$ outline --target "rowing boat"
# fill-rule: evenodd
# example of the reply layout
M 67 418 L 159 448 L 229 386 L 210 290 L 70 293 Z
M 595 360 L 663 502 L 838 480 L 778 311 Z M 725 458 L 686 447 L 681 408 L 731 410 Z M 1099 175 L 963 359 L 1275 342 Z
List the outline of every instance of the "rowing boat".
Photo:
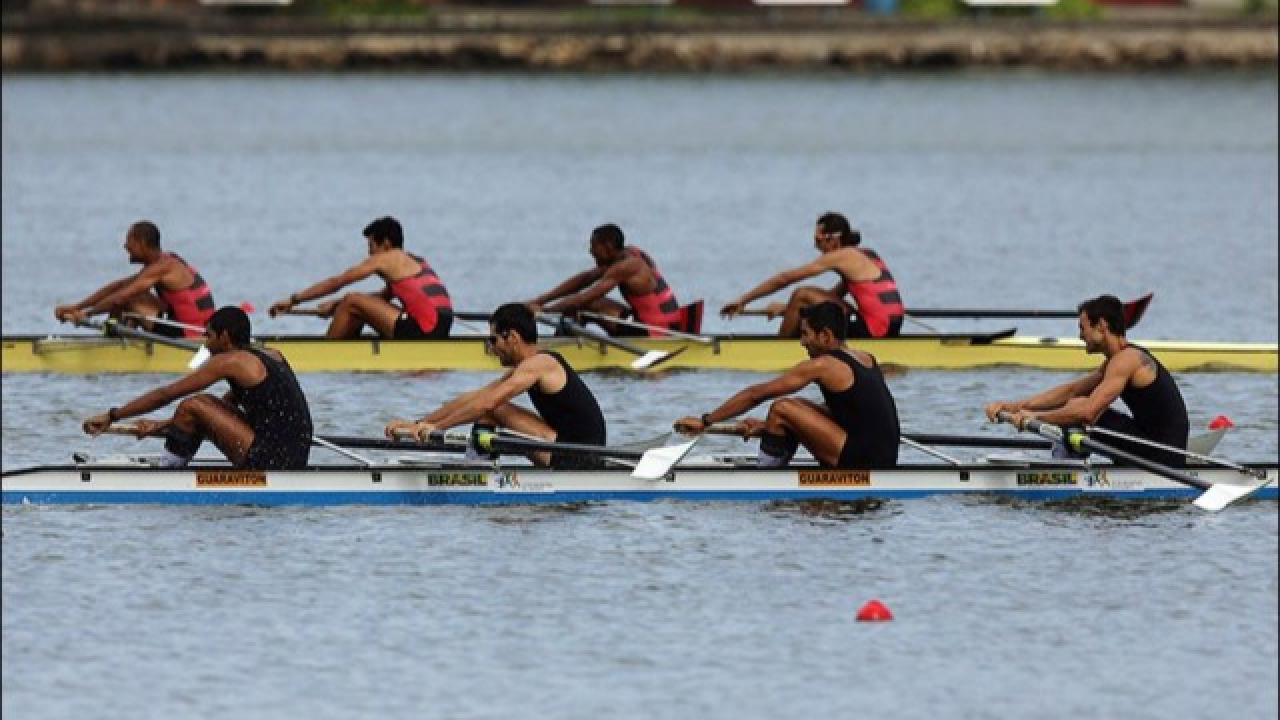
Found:
M 120 456 L 86 460 L 67 465 L 33 467 L 2 473 L 4 505 L 85 504 L 278 505 L 492 505 L 656 500 L 731 501 L 906 499 L 937 495 L 992 495 L 1033 500 L 1059 500 L 1084 497 L 1140 500 L 1196 497 L 1199 490 L 1137 469 L 1104 464 L 993 455 L 973 463 L 904 465 L 892 470 L 827 470 L 810 464 L 781 469 L 756 468 L 754 458 L 738 455 L 706 455 L 689 458 L 658 481 L 633 477 L 629 468 L 575 472 L 516 465 L 468 462 L 455 455 L 402 457 L 369 465 L 325 465 L 298 471 L 236 471 L 224 463 L 204 461 L 179 470 L 154 467 L 145 456 Z M 1246 486 L 1260 483 L 1256 477 L 1229 468 L 1201 466 L 1187 472 L 1209 483 Z M 1274 462 L 1247 466 L 1265 473 L 1267 482 L 1253 497 L 1276 500 L 1278 471 Z
M 851 343 L 876 355 L 881 364 L 908 368 L 958 370 L 1000 366 L 1021 366 L 1052 370 L 1087 370 L 1096 367 L 1100 359 L 1086 354 L 1079 339 L 1015 335 L 1012 330 L 997 333 L 909 335 L 889 339 L 855 340 Z M 393 341 L 371 338 L 335 342 L 318 336 L 260 336 L 259 341 L 282 352 L 297 372 L 497 371 L 500 366 L 480 336 L 464 336 L 438 341 Z M 45 336 L 4 336 L 2 366 L 4 373 L 185 373 L 192 352 L 144 340 L 85 335 Z M 672 338 L 628 338 L 628 343 L 644 351 L 671 353 L 657 368 L 780 372 L 807 357 L 797 340 L 761 335 L 711 335 L 703 342 Z M 1176 341 L 1141 341 L 1173 372 L 1222 370 L 1277 373 L 1277 344 Z M 547 338 L 541 344 L 561 352 L 575 368 L 583 371 L 628 368 L 636 356 L 588 338 Z

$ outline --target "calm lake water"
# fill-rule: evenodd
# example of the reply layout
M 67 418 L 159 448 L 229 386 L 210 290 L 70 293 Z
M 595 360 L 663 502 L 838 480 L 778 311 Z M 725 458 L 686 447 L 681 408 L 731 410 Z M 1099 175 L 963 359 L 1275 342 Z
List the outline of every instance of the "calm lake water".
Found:
M 6 717 L 761 718 L 795 717 L 968 718 L 1275 718 L 1278 708 L 1277 504 L 1251 502 L 1210 517 L 1185 505 L 1051 505 L 937 498 L 863 508 L 658 503 L 498 509 L 6 508 L 3 513 L 3 713 Z M 910 306 L 1066 307 L 1097 293 L 1157 295 L 1134 338 L 1277 341 L 1277 86 L 1274 74 L 1101 77 L 960 74 L 876 79 L 322 76 L 6 77 L 3 83 L 3 333 L 57 332 L 51 309 L 129 271 L 121 245 L 128 224 L 145 217 L 160 225 L 165 245 L 198 266 L 222 303 L 268 304 L 359 260 L 368 221 L 388 213 L 404 222 L 409 249 L 427 254 L 464 310 L 529 298 L 586 265 L 590 228 L 611 221 L 653 254 L 681 298 L 719 306 L 776 271 L 811 258 L 811 223 L 824 210 L 845 211 L 892 266 Z M 71 450 L 110 453 L 151 446 L 79 434 L 80 420 L 169 380 L 166 376 L 3 377 L 3 468 L 66 460 Z M 420 413 L 492 376 L 458 373 L 424 376 L 304 375 L 319 431 L 374 435 L 389 417 Z M 983 433 L 982 403 L 1029 393 L 1070 376 L 1036 370 L 909 374 L 891 380 L 907 430 Z M 687 372 L 642 379 L 613 373 L 589 376 L 619 442 L 654 436 L 680 415 L 702 412 L 761 375 Z M 1189 374 L 1178 377 L 1197 428 L 1223 413 L 1239 425 L 1220 450 L 1236 460 L 1277 458 L 1275 375 Z M 258 314 L 261 333 L 319 332 L 315 321 Z M 897 615 L 890 624 L 856 624 L 859 605 L 880 597 Z M 1018 321 L 1023 332 L 1074 335 L 1073 321 Z M 707 318 L 706 330 L 763 330 L 764 322 Z M 721 438 L 706 446 L 751 449 Z

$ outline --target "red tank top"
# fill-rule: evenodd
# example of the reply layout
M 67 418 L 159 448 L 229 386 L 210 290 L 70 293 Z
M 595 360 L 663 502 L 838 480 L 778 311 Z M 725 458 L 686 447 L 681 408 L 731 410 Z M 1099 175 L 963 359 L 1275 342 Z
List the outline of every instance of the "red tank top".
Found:
M 863 282 L 846 282 L 846 291 L 856 302 L 858 316 L 864 320 L 873 337 L 884 337 L 888 332 L 891 320 L 905 316 L 905 309 L 896 283 L 887 266 L 874 250 L 867 248 L 857 248 L 876 265 L 881 274 L 874 280 Z
M 425 260 L 415 255 L 409 255 L 421 265 L 418 273 L 388 284 L 392 294 L 399 299 L 404 310 L 413 318 L 424 333 L 430 333 L 435 329 L 441 310 L 452 311 L 451 300 L 445 287 L 436 273 Z
M 647 325 L 682 331 L 684 324 L 684 317 L 674 293 L 665 280 L 648 254 L 636 247 L 632 247 L 627 249 L 630 255 L 638 256 L 648 265 L 656 280 L 655 290 L 645 294 L 629 294 L 624 288 L 620 288 L 621 293 L 632 309 L 636 320 Z M 663 333 L 650 330 L 649 335 L 655 337 L 663 337 Z
M 193 277 L 191 285 L 182 290 L 168 290 L 162 286 L 157 289 L 158 295 L 168 307 L 170 318 L 175 321 L 203 329 L 217 308 L 211 290 L 197 270 L 175 253 L 167 253 L 167 257 L 171 257 L 182 263 L 191 273 Z M 188 328 L 184 330 L 184 337 L 198 339 L 202 337 L 202 330 Z

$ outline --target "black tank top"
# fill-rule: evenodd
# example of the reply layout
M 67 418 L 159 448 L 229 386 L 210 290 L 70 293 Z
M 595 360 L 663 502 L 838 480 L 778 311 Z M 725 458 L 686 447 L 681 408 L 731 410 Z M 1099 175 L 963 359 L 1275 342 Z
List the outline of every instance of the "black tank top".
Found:
M 256 385 L 247 388 L 229 380 L 235 393 L 235 397 L 255 435 L 254 445 L 269 448 L 303 445 L 309 447 L 313 429 L 308 403 L 292 370 L 287 364 L 256 348 L 245 348 L 257 357 L 266 369 L 266 377 Z
M 1128 383 L 1120 396 L 1132 414 L 1134 422 L 1143 430 L 1143 434 L 1147 439 L 1185 449 L 1189 434 L 1189 420 L 1184 400 L 1176 383 L 1170 374 L 1154 356 L 1144 348 L 1130 343 L 1129 346 L 1137 349 L 1156 365 L 1157 375 L 1154 381 L 1145 387 L 1140 388 Z
M 529 388 L 528 395 L 539 415 L 557 434 L 556 442 L 602 445 L 606 444 L 606 426 L 603 414 L 594 396 L 578 375 L 559 354 L 553 351 L 543 351 L 558 362 L 566 374 L 566 384 L 558 393 L 550 394 L 542 391 L 537 384 Z
M 900 438 L 900 425 L 895 401 L 874 358 L 871 368 L 865 367 L 846 351 L 839 349 L 829 354 L 845 363 L 853 372 L 854 382 L 846 390 L 834 391 L 818 384 L 825 401 L 835 421 L 848 435 L 840 464 L 856 467 L 893 467 L 896 463 Z

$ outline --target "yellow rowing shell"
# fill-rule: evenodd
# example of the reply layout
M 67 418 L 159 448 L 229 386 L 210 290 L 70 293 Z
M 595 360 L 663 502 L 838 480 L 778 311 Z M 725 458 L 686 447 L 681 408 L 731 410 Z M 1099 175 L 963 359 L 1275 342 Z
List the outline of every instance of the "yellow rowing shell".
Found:
M 1096 368 L 1102 358 L 1085 354 L 1081 341 L 1073 338 L 968 335 L 918 336 L 854 341 L 850 344 L 874 354 L 882 364 L 916 369 L 957 370 L 1005 366 L 1077 371 Z M 260 337 L 261 342 L 282 352 L 297 372 L 375 372 L 498 371 L 499 365 L 480 337 L 463 337 L 440 341 L 389 341 L 370 338 L 348 341 L 331 341 L 312 336 Z M 184 373 L 192 352 L 139 340 L 108 339 L 97 336 L 3 337 L 3 373 Z M 790 367 L 807 356 L 798 341 L 766 336 L 720 336 L 707 343 L 673 339 L 627 339 L 637 348 L 676 353 L 650 370 L 686 369 L 776 372 Z M 1167 341 L 1136 341 L 1151 350 L 1170 371 L 1230 371 L 1277 372 L 1277 344 Z M 637 356 L 588 340 L 554 338 L 544 340 L 542 345 L 560 352 L 578 370 L 625 369 Z

